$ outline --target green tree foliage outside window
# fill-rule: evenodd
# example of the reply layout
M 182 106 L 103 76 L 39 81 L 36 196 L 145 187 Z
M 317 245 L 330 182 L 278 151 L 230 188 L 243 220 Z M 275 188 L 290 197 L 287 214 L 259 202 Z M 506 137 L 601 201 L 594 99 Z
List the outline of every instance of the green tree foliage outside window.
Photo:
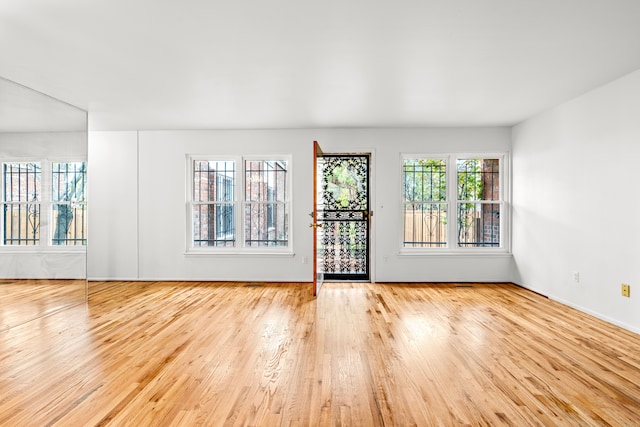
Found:
M 405 180 L 404 184 L 405 190 L 405 200 L 408 202 L 439 202 L 446 201 L 447 197 L 446 172 L 446 164 L 445 160 L 439 159 L 413 159 L 404 161 L 404 172 Z

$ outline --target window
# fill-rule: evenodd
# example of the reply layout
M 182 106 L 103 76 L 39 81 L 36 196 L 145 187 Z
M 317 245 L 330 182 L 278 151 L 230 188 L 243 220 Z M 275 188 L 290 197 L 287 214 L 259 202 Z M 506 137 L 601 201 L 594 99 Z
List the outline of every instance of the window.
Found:
M 499 159 L 494 158 L 484 159 L 471 158 L 473 159 L 457 159 L 457 242 L 459 247 L 500 247 L 500 184 Z
M 283 161 L 247 160 L 245 164 L 245 247 L 260 247 L 271 246 L 286 247 L 288 243 L 288 210 L 286 184 L 287 180 L 287 163 Z
M 86 182 L 86 162 L 69 162 L 63 163 L 53 162 L 52 167 L 52 207 L 51 211 L 53 228 L 52 244 L 69 246 L 76 245 L 86 245 L 86 200 L 85 196 Z
M 503 174 L 504 155 L 494 156 L 472 156 L 466 157 L 451 155 L 442 157 L 434 156 L 404 156 L 403 161 L 403 248 L 447 248 L 456 250 L 462 248 L 504 248 L 503 240 L 504 218 Z
M 289 207 L 288 192 L 289 180 L 287 160 L 247 159 L 230 159 L 216 160 L 196 158 L 191 157 L 190 164 L 192 175 L 190 180 L 193 188 L 191 194 L 191 239 L 190 248 L 268 248 L 289 248 Z M 242 165 L 242 169 L 236 173 L 236 165 Z M 236 194 L 236 189 L 244 189 L 241 193 Z M 236 224 L 243 224 L 240 229 Z M 239 201 L 237 195 L 241 197 Z
M 2 246 L 86 246 L 86 162 L 43 162 L 4 162 L 2 177 L 3 185 Z
M 192 207 L 193 247 L 235 247 L 234 209 L 235 201 L 235 162 L 226 160 L 219 161 L 211 160 L 193 160 L 193 202 Z
M 41 163 L 35 162 L 9 162 L 3 164 L 3 237 L 2 241 L 3 245 L 38 245 L 40 241 L 40 232 L 41 190 L 42 172 Z
M 404 187 L 404 247 L 447 247 L 447 214 L 448 210 L 447 199 L 446 161 L 442 159 L 405 159 L 403 163 Z

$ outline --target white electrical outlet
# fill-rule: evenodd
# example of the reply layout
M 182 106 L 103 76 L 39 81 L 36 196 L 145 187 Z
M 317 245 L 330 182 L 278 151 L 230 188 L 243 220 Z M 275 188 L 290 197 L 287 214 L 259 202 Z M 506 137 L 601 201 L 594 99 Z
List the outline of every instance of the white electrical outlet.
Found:
M 576 271 L 575 271 L 573 272 L 572 273 L 572 278 L 575 283 L 580 283 L 580 273 Z

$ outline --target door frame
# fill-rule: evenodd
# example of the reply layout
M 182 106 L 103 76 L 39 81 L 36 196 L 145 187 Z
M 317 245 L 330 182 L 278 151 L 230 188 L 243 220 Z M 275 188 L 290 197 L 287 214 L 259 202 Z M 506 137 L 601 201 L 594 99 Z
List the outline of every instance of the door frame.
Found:
M 312 213 L 311 211 L 312 222 L 310 225 L 313 234 L 312 259 L 313 283 L 313 297 L 317 296 L 324 281 L 324 272 L 318 269 L 319 260 L 318 257 L 318 235 L 317 208 L 318 186 L 317 161 L 319 157 L 322 157 L 323 153 L 322 149 L 317 141 L 313 141 L 313 163 L 312 167 L 313 179 L 313 196 L 312 198 L 313 202 Z

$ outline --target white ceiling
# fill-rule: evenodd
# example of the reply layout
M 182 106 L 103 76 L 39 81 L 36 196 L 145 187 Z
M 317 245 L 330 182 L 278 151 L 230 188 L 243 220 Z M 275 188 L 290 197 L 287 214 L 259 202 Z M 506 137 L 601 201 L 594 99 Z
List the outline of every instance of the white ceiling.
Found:
M 469 126 L 512 125 L 535 114 L 640 68 L 640 0 L 631 0 L 215 0 L 1 0 L 0 5 L 0 75 L 88 110 L 91 130 L 251 128 Z

